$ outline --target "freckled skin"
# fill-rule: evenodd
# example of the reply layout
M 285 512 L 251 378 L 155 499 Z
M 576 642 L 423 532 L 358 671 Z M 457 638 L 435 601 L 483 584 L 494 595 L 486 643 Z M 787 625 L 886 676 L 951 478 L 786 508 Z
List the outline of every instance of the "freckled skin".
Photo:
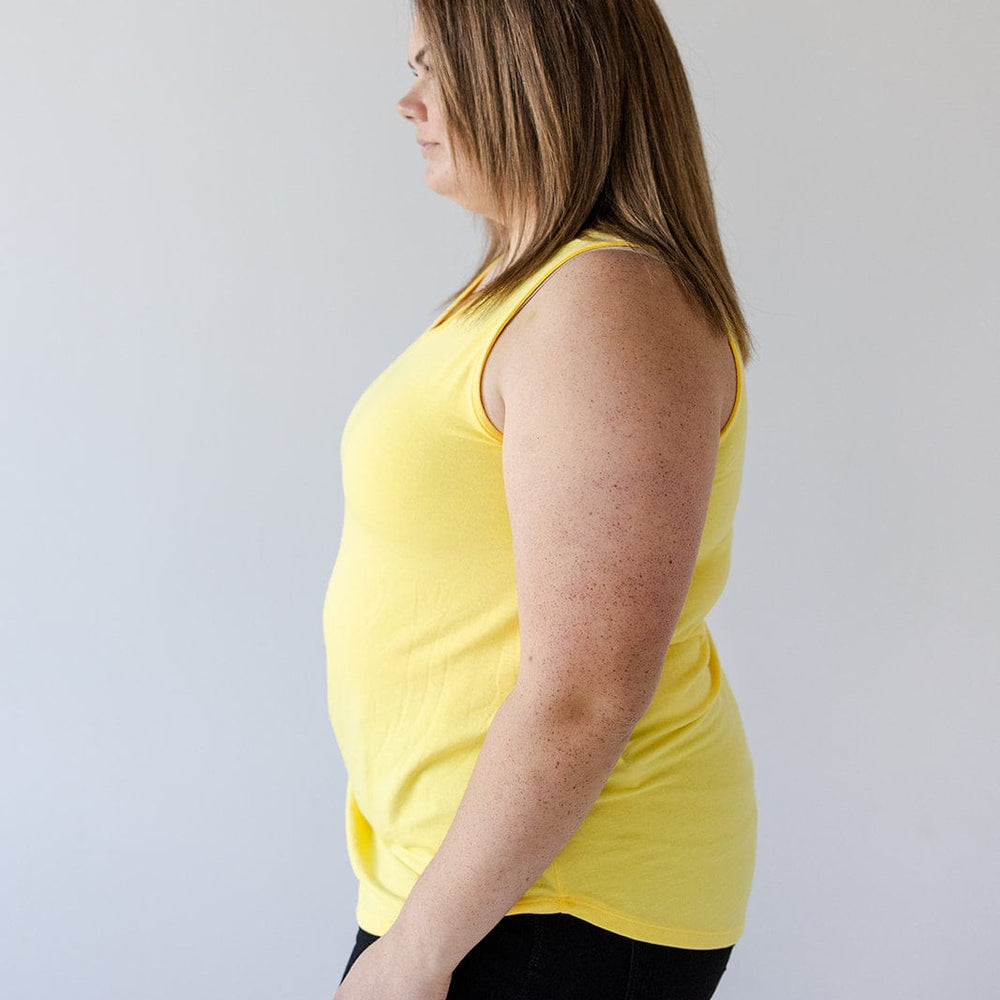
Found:
M 735 392 L 735 371 L 728 343 L 713 334 L 687 304 L 665 265 L 651 268 L 633 252 L 615 254 L 596 248 L 566 261 L 535 293 L 525 322 L 509 324 L 497 342 L 504 350 L 494 374 L 503 399 L 504 477 L 514 541 L 522 648 L 533 652 L 521 662 L 522 681 L 552 698 L 585 704 L 594 699 L 641 714 L 652 697 L 662 660 L 689 586 L 708 505 L 720 431 L 728 417 Z

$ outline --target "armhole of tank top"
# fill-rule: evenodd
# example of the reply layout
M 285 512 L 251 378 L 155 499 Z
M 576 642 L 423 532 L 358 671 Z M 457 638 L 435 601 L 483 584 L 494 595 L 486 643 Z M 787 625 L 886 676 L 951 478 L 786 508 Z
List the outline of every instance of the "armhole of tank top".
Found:
M 503 434 L 489 419 L 482 396 L 482 382 L 487 362 L 495 344 L 508 325 L 548 278 L 566 262 L 581 253 L 595 249 L 624 246 L 631 247 L 635 245 L 623 240 L 612 240 L 580 247 L 555 262 L 542 273 L 521 296 L 514 307 L 508 310 L 502 322 L 492 335 L 484 348 L 480 351 L 471 384 L 472 405 L 476 417 L 482 428 L 492 440 L 502 444 Z
M 744 374 L 742 360 L 738 343 L 733 335 L 728 330 L 726 334 L 736 368 L 736 394 L 732 410 L 725 424 L 720 432 L 720 442 L 724 439 L 735 424 L 744 399 Z

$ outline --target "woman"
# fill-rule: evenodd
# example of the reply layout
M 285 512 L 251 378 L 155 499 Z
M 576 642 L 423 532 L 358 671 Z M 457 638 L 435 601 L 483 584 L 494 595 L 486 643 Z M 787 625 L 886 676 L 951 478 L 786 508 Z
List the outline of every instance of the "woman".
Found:
M 342 436 L 345 525 L 324 605 L 330 717 L 347 769 L 346 844 L 358 882 L 358 936 L 335 1000 L 630 1000 L 711 997 L 743 928 L 754 863 L 756 828 L 753 770 L 738 710 L 704 620 L 726 580 L 747 423 L 742 368 L 752 348 L 720 244 L 695 111 L 676 49 L 654 0 L 415 0 L 409 59 L 417 80 L 398 106 L 423 145 L 428 186 L 485 219 L 491 242 L 476 274 L 440 317 L 371 384 L 352 409 Z

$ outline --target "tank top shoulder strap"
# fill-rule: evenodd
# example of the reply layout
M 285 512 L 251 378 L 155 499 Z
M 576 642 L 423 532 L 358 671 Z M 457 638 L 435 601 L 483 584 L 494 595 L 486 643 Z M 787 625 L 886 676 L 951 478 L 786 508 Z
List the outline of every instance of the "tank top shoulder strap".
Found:
M 574 239 L 564 245 L 499 303 L 493 319 L 502 321 L 517 313 L 552 273 L 569 260 L 582 252 L 601 247 L 630 247 L 642 251 L 641 247 L 634 243 L 594 229 L 587 229 Z

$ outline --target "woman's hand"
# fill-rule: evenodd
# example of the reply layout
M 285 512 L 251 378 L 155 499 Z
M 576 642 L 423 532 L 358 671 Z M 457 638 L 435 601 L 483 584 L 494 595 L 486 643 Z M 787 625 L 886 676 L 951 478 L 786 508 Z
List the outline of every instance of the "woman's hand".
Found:
M 387 933 L 367 947 L 357 958 L 335 994 L 333 1000 L 446 1000 L 452 973 L 443 973 L 427 967 L 413 950 Z

